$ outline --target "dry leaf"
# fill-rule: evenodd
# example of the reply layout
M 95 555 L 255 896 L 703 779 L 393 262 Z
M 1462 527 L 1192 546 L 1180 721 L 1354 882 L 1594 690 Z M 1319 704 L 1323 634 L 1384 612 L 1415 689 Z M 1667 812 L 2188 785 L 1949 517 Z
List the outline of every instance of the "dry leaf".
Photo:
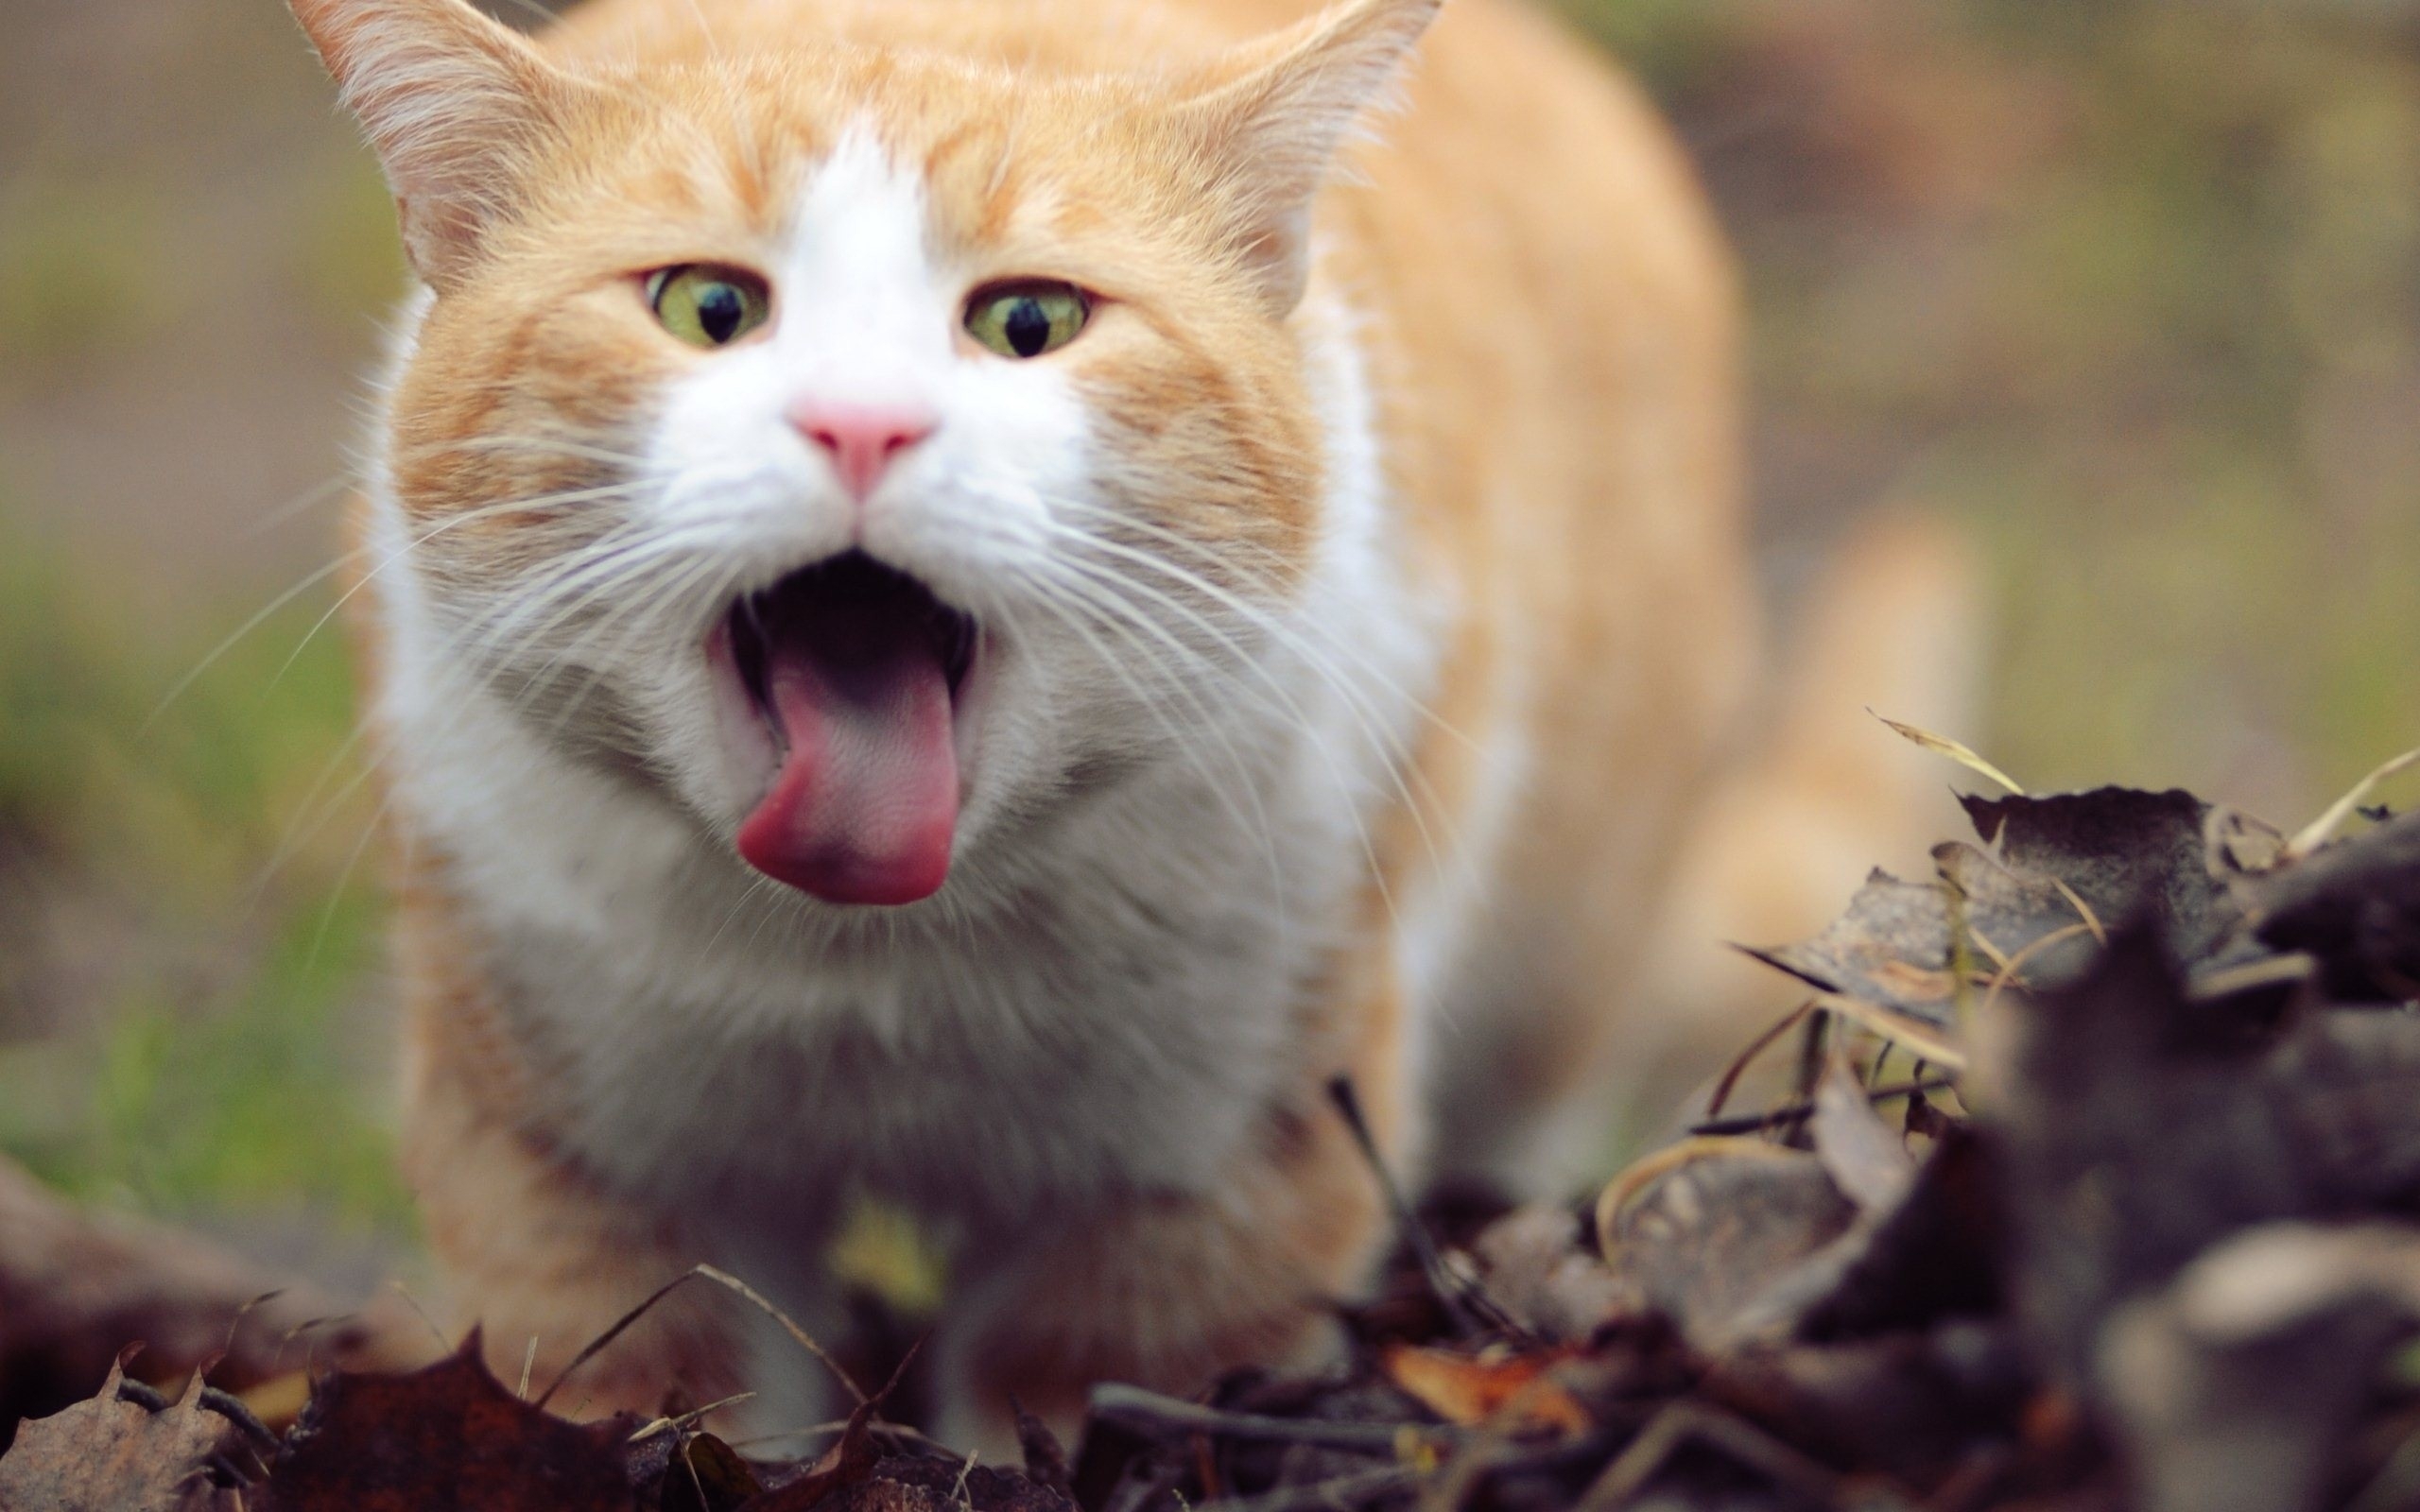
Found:
M 1516 1433 L 1527 1427 L 1545 1427 L 1569 1435 L 1586 1432 L 1591 1416 L 1548 1372 L 1572 1353 L 1566 1349 L 1502 1350 L 1474 1356 L 1444 1349 L 1400 1345 L 1388 1349 L 1381 1357 L 1382 1370 L 1394 1384 L 1446 1421 L 1462 1426 L 1486 1425 Z
M 200 1406 L 201 1383 L 198 1373 L 181 1400 L 159 1412 L 119 1397 L 124 1362 L 112 1366 L 99 1393 L 57 1414 L 22 1424 L 13 1446 L 0 1461 L 0 1512 L 237 1512 L 243 1504 L 234 1488 L 213 1483 L 212 1460 L 226 1453 L 244 1454 L 240 1433 L 229 1419 Z
M 336 1374 L 320 1382 L 308 1408 L 273 1469 L 266 1507 L 272 1512 L 422 1512 L 441 1506 L 451 1512 L 630 1512 L 632 1497 L 617 1452 L 630 1429 L 612 1423 L 579 1426 L 549 1415 L 503 1387 L 486 1368 L 475 1333 L 456 1354 L 422 1370 L 405 1375 Z

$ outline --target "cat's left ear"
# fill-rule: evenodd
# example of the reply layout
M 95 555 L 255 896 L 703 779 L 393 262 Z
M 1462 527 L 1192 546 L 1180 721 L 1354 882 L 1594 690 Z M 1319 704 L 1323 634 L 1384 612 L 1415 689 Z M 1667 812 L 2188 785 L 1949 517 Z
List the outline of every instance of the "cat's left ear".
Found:
M 294 10 L 380 158 L 397 202 L 406 249 L 422 280 L 441 290 L 470 263 L 486 231 L 509 214 L 515 196 L 516 165 L 571 94 L 574 86 L 521 36 L 459 0 L 289 0 Z
M 1218 174 L 1218 196 L 1227 229 L 1274 313 L 1282 315 L 1298 303 L 1307 280 L 1308 236 L 1312 201 L 1357 121 L 1385 100 L 1414 46 L 1440 10 L 1443 0 L 1349 0 L 1232 59 L 1221 80 L 1180 107 L 1180 122 Z

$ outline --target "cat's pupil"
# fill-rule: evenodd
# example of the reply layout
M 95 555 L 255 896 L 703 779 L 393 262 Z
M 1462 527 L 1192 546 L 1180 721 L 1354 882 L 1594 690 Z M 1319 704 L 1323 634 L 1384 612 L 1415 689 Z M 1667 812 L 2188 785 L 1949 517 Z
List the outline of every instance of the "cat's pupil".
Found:
M 1021 357 L 1031 357 L 1043 352 L 1048 343 L 1051 323 L 1047 313 L 1038 300 L 1029 296 L 1017 299 L 1009 311 L 1003 324 L 1003 333 L 1011 350 Z
M 717 344 L 727 343 L 736 333 L 745 315 L 744 301 L 738 290 L 730 284 L 710 284 L 698 292 L 696 307 L 700 327 L 710 339 Z

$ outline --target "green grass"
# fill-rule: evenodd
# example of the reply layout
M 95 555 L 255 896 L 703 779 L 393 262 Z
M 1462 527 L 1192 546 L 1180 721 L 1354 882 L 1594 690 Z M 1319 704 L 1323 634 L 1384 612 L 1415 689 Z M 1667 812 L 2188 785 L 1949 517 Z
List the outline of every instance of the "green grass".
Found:
M 74 920 L 69 974 L 97 988 L 59 1002 L 0 1003 L 0 1029 L 48 1022 L 56 1032 L 0 1043 L 0 1146 L 63 1189 L 165 1211 L 302 1203 L 348 1222 L 395 1224 L 406 1208 L 390 1159 L 383 1023 L 371 1004 L 379 936 L 373 857 L 363 854 L 371 807 L 351 787 L 349 696 L 341 639 L 331 627 L 304 640 L 322 610 L 316 600 L 274 615 L 203 667 L 213 631 L 237 622 L 242 606 L 181 626 L 128 615 L 101 590 L 98 571 L 56 545 L 15 536 L 0 548 L 0 820 L 50 907 Z M 164 694 L 197 665 L 201 673 L 163 707 Z

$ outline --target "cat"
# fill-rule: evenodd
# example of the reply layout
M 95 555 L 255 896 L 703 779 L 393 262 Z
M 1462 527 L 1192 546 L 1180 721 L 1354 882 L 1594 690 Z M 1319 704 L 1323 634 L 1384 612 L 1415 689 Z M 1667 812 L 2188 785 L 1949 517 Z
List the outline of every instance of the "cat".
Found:
M 1379 1189 L 1328 1089 L 1349 1077 L 1385 1162 L 1408 1181 L 1478 1178 L 1514 1194 L 1554 1191 L 1603 1133 L 1614 1077 L 1681 1065 L 1718 1017 L 1650 1004 L 1658 907 L 1721 918 L 1690 839 L 1719 805 L 1758 668 L 1759 613 L 1740 501 L 1734 272 L 1685 156 L 1634 90 L 1548 18 L 1503 0 L 591 0 L 530 38 L 455 0 L 291 0 L 388 174 L 418 290 L 405 312 L 357 518 L 356 636 L 394 862 L 406 1028 L 407 1162 L 432 1247 L 504 1368 L 535 1348 L 541 1381 L 655 1287 L 703 1261 L 750 1281 L 813 1336 L 842 1325 L 821 1259 L 838 1220 L 866 1196 L 908 1211 L 947 1246 L 951 1280 L 931 1351 L 946 1436 L 1008 1443 L 1010 1398 L 1063 1426 L 1103 1378 L 1190 1392 L 1228 1366 L 1317 1361 L 1389 1237 Z M 753 1390 L 756 1421 L 792 1429 L 848 1401 L 781 1330 L 731 1297 L 692 1285 L 580 1367 L 559 1400 L 588 1413 Z M 1909 593 L 1850 577 L 1883 606 L 1939 593 L 1948 554 L 1895 549 Z M 1754 885 L 1788 891 L 1802 871 L 1783 824 Z M 1890 615 L 1835 663 L 1924 638 Z

